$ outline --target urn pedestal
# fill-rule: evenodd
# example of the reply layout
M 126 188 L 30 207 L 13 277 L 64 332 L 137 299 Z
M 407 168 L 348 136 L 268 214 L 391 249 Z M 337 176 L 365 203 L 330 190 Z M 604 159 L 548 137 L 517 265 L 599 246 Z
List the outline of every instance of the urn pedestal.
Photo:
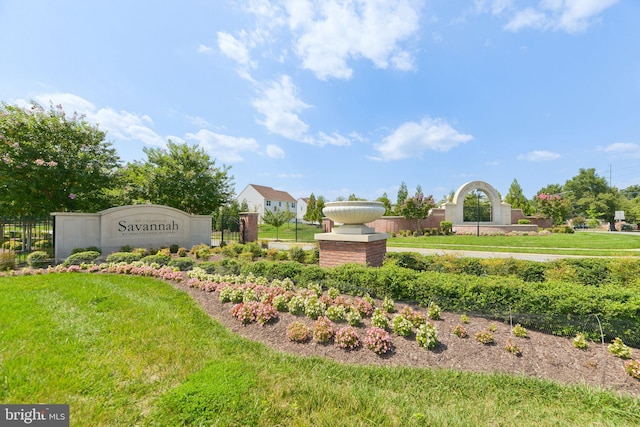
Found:
M 364 223 L 372 222 L 384 214 L 385 209 L 381 202 L 363 201 L 326 202 L 323 214 L 336 223 L 341 224 L 328 233 L 315 234 L 315 239 L 319 241 L 321 267 L 332 267 L 348 263 L 355 263 L 374 267 L 381 266 L 386 254 L 386 242 L 389 236 L 385 233 L 376 233 L 373 228 L 365 226 Z

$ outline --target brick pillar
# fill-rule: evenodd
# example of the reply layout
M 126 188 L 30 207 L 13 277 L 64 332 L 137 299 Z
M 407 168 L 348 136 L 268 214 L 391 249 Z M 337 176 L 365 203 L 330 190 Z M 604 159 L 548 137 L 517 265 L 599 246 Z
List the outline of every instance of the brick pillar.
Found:
M 321 234 L 316 234 L 315 238 L 319 241 L 320 255 L 319 263 L 321 267 L 332 267 L 348 263 L 354 263 L 373 267 L 377 267 L 381 266 L 386 254 L 386 243 L 388 236 L 386 233 L 380 233 L 361 235 L 343 235 L 331 233 L 323 233 Z
M 334 221 L 326 217 L 322 219 L 322 228 L 324 233 L 328 233 L 332 232 L 334 224 Z
M 241 243 L 246 243 L 253 242 L 258 240 L 258 213 L 254 212 L 243 212 L 239 214 L 240 226 L 240 239 Z

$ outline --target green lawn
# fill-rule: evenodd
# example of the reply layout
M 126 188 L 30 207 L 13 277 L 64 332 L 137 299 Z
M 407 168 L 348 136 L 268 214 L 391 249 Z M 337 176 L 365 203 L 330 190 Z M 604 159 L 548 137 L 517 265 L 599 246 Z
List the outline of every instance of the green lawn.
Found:
M 264 223 L 259 225 L 259 239 L 272 240 L 278 239 L 279 240 L 294 242 L 315 242 L 314 234 L 322 233 L 322 227 L 318 225 L 314 225 L 298 223 L 288 223 L 278 228 L 277 233 L 275 227 Z
M 109 426 L 249 425 L 344 426 L 463 426 L 508 425 L 564 426 L 587 425 L 629 426 L 640 424 L 640 400 L 584 388 L 563 386 L 544 381 L 505 375 L 482 375 L 455 371 L 348 366 L 316 358 L 302 358 L 279 353 L 236 336 L 208 317 L 188 295 L 156 279 L 100 274 L 51 274 L 46 276 L 0 277 L 0 403 L 69 403 L 72 425 Z

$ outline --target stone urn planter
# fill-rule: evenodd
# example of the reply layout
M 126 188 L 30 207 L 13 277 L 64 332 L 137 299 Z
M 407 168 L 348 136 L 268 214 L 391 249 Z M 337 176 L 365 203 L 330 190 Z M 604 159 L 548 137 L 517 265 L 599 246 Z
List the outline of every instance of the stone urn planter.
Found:
M 340 201 L 336 202 L 327 202 L 323 210 L 323 214 L 334 222 L 342 225 L 333 229 L 333 233 L 338 234 L 372 234 L 375 232 L 373 228 L 365 226 L 364 224 L 375 220 L 381 217 L 385 212 L 385 208 L 382 202 L 370 201 Z

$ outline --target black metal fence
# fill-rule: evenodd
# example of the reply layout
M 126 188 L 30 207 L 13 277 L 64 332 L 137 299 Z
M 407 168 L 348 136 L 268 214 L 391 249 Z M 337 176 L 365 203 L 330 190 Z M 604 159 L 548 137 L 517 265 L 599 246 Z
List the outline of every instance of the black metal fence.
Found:
M 16 264 L 21 265 L 26 263 L 27 256 L 32 252 L 37 251 L 46 251 L 52 258 L 54 249 L 54 221 L 52 216 L 40 218 L 0 218 L 0 251 L 6 253 L 14 253 Z
M 223 246 L 226 244 L 240 242 L 241 240 L 241 222 L 238 215 L 221 214 L 214 216 L 212 220 L 212 246 Z

